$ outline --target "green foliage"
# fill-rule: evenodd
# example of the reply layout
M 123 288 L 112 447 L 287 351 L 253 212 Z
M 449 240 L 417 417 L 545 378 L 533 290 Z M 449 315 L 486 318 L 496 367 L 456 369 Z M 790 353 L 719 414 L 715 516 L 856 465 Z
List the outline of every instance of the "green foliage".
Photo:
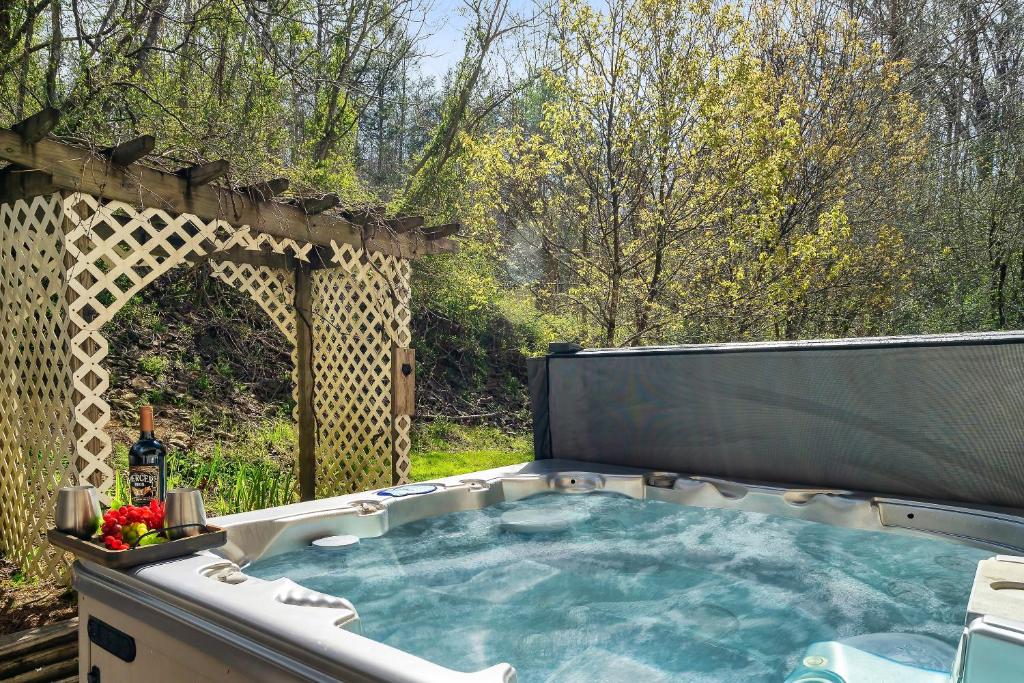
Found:
M 527 419 L 525 397 L 525 357 L 543 352 L 556 337 L 559 322 L 555 316 L 538 312 L 528 292 L 502 286 L 495 271 L 495 261 L 482 250 L 469 245 L 461 254 L 435 257 L 415 265 L 413 290 L 429 294 L 413 300 L 413 344 L 417 352 L 417 382 L 421 412 L 428 414 L 480 414 L 511 427 L 522 427 Z
M 748 14 L 733 5 L 645 0 L 609 0 L 602 9 L 578 0 L 562 0 L 554 15 L 558 38 L 558 58 L 544 74 L 540 119 L 518 121 L 465 142 L 463 212 L 477 237 L 499 255 L 513 239 L 536 244 L 538 308 L 557 315 L 558 330 L 585 344 L 611 346 L 650 343 L 792 337 L 877 332 L 893 324 L 888 314 L 906 287 L 907 267 L 903 235 L 879 214 L 863 211 L 862 204 L 875 200 L 878 183 L 896 196 L 921 160 L 919 109 L 899 87 L 903 66 L 863 39 L 856 22 L 840 13 L 817 15 L 809 3 L 757 2 Z M 792 33 L 777 31 L 780 25 L 801 27 Z M 861 176 L 869 166 L 870 189 Z
M 167 369 L 171 362 L 165 357 L 157 355 L 145 355 L 140 357 L 139 362 L 139 366 L 141 370 L 155 377 L 160 377 Z
M 135 295 L 126 302 L 117 315 L 128 323 L 154 333 L 162 333 L 166 328 L 159 314 L 157 303 L 152 300 L 147 300 L 139 295 Z
M 38 581 L 39 580 L 30 578 L 24 571 L 19 568 L 13 572 L 9 580 L 10 584 L 14 587 L 29 585 Z

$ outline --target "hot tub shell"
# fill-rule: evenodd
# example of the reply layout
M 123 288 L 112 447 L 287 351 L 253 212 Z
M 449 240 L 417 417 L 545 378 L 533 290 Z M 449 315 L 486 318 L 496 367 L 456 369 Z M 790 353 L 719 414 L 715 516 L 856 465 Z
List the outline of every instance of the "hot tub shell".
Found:
M 565 461 L 547 460 L 439 480 L 433 493 L 397 498 L 367 492 L 219 518 L 217 523 L 227 529 L 228 544 L 217 550 L 123 572 L 84 562 L 75 565 L 74 584 L 80 595 L 82 681 L 96 667 L 103 681 L 322 681 L 418 683 L 510 683 L 516 679 L 513 661 L 470 673 L 456 672 L 359 635 L 358 607 L 343 598 L 309 590 L 287 579 L 268 581 L 244 575 L 247 563 L 303 547 L 326 535 L 379 536 L 400 525 L 428 517 L 479 508 L 548 491 L 574 495 L 603 491 L 684 505 L 763 512 L 853 528 L 916 535 L 935 536 L 991 550 L 1000 565 L 1023 570 L 1024 518 L 1009 511 L 827 489 L 744 482 L 684 474 L 652 476 L 651 472 Z M 1024 603 L 1015 603 L 985 614 L 986 600 L 972 600 L 953 678 L 964 683 L 997 683 L 992 666 L 1003 674 L 1024 672 Z M 827 666 L 795 671 L 790 681 L 819 681 L 829 666 L 848 666 L 844 681 L 921 680 L 909 668 L 832 644 L 817 644 L 803 661 L 814 663 L 827 650 Z M 115 629 L 135 641 L 135 657 L 128 662 L 89 638 L 89 625 Z M 972 590 L 980 596 L 991 584 L 981 573 Z

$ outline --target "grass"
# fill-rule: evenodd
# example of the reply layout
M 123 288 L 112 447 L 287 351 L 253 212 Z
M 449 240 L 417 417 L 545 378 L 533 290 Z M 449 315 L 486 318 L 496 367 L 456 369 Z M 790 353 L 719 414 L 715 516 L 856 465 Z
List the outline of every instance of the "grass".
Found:
M 419 427 L 414 431 L 411 458 L 411 480 L 422 481 L 529 461 L 533 459 L 531 435 L 527 434 L 509 434 L 490 426 L 465 426 L 451 421 L 439 419 Z
M 199 450 L 175 451 L 169 454 L 168 488 L 187 486 L 201 489 L 208 512 L 212 515 L 222 515 L 281 505 L 296 501 L 296 474 L 291 456 L 295 443 L 295 431 L 289 418 L 281 418 L 247 431 L 232 443 L 218 442 Z M 532 459 L 532 442 L 529 434 L 509 434 L 490 426 L 468 426 L 445 420 L 435 420 L 414 429 L 411 457 L 413 481 L 422 481 L 524 462 Z M 127 448 L 120 444 L 115 447 L 115 480 L 112 498 L 115 503 L 128 503 L 129 495 L 125 479 L 127 468 Z
M 295 441 L 294 430 L 289 420 L 280 419 L 266 423 L 259 428 L 248 430 L 232 444 L 217 442 L 205 449 L 176 451 L 168 455 L 168 488 L 187 486 L 201 489 L 208 512 L 213 516 L 283 505 L 297 500 L 295 471 L 291 456 Z M 127 503 L 129 496 L 124 476 L 127 469 L 127 447 L 118 444 L 115 448 L 115 483 L 112 498 L 115 503 Z

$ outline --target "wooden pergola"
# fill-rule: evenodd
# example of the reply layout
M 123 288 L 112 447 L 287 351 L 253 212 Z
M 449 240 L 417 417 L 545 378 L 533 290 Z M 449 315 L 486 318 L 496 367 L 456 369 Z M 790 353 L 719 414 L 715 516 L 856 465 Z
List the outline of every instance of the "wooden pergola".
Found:
M 133 295 L 173 267 L 208 262 L 212 276 L 252 296 L 292 345 L 299 492 L 302 500 L 407 481 L 414 394 L 414 355 L 410 347 L 409 259 L 455 250 L 458 224 L 426 227 L 422 216 L 386 216 L 382 208 L 341 209 L 337 195 L 281 198 L 289 184 L 281 178 L 243 187 L 227 187 L 228 162 L 221 160 L 168 171 L 147 162 L 156 140 L 146 135 L 106 149 L 88 149 L 49 138 L 59 113 L 47 108 L 8 130 L 0 129 L 0 159 L 10 162 L 0 173 L 0 333 L 4 339 L 0 368 L 0 526 L 2 551 L 38 576 L 63 572 L 63 563 L 56 554 L 37 551 L 58 487 L 81 481 L 91 482 L 105 495 L 114 483 L 110 440 L 104 431 L 111 412 L 103 397 L 110 380 L 103 363 L 108 349 L 101 328 Z

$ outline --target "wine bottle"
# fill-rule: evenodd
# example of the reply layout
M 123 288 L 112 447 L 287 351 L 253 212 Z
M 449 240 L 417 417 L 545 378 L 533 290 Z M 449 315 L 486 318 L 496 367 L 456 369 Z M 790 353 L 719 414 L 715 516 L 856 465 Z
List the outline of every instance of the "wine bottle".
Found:
M 166 486 L 166 450 L 162 443 L 155 438 L 154 431 L 153 408 L 147 405 L 140 408 L 140 437 L 132 446 L 129 452 L 129 470 L 128 481 L 133 505 L 139 506 L 148 505 L 152 499 L 164 500 Z

